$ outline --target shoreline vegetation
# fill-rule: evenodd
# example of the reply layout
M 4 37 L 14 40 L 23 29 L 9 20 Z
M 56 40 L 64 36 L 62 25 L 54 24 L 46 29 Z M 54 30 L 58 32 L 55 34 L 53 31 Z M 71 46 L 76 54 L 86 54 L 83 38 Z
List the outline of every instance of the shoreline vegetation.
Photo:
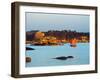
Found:
M 51 30 L 46 32 L 42 32 L 38 30 L 34 30 L 30 31 L 27 31 L 26 34 L 26 44 L 39 45 L 43 46 L 46 45 L 63 45 L 65 43 L 72 43 L 73 41 L 73 44 L 80 43 L 89 43 L 89 32 L 79 32 L 68 30 L 64 30 L 60 31 L 56 30 Z

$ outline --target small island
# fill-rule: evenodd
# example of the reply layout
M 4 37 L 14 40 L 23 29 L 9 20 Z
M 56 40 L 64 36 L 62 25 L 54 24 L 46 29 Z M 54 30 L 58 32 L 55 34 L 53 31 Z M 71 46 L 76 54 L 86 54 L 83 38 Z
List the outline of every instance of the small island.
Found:
M 26 47 L 26 50 L 36 50 L 34 48 Z
M 59 57 L 58 57 L 52 59 L 62 60 L 73 59 L 75 57 L 71 56 L 61 56 Z

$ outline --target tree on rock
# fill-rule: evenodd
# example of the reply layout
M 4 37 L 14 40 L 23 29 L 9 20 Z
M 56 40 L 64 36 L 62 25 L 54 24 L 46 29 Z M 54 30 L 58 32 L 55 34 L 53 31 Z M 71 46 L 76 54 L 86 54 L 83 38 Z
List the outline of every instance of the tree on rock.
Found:
M 46 35 L 42 32 L 36 32 L 35 34 L 35 38 L 38 39 L 40 39 L 44 37 Z

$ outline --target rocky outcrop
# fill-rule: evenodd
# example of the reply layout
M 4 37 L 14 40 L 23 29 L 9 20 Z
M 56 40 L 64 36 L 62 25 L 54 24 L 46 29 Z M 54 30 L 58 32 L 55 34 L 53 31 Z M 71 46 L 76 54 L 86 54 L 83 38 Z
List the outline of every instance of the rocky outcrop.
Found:
M 26 62 L 31 62 L 31 57 L 26 57 Z
M 64 60 L 75 58 L 72 56 L 66 56 L 68 57 L 64 56 L 60 56 L 60 57 L 53 58 L 53 59 Z
M 36 50 L 34 48 L 26 47 L 26 50 Z

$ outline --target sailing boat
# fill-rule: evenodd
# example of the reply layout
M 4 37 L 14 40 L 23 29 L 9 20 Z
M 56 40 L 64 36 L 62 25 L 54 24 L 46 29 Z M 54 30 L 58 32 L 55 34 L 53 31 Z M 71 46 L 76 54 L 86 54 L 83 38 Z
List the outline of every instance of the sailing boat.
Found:
M 70 44 L 71 47 L 76 47 L 77 45 L 76 46 L 77 42 L 77 39 L 75 38 L 73 39 L 71 39 Z

